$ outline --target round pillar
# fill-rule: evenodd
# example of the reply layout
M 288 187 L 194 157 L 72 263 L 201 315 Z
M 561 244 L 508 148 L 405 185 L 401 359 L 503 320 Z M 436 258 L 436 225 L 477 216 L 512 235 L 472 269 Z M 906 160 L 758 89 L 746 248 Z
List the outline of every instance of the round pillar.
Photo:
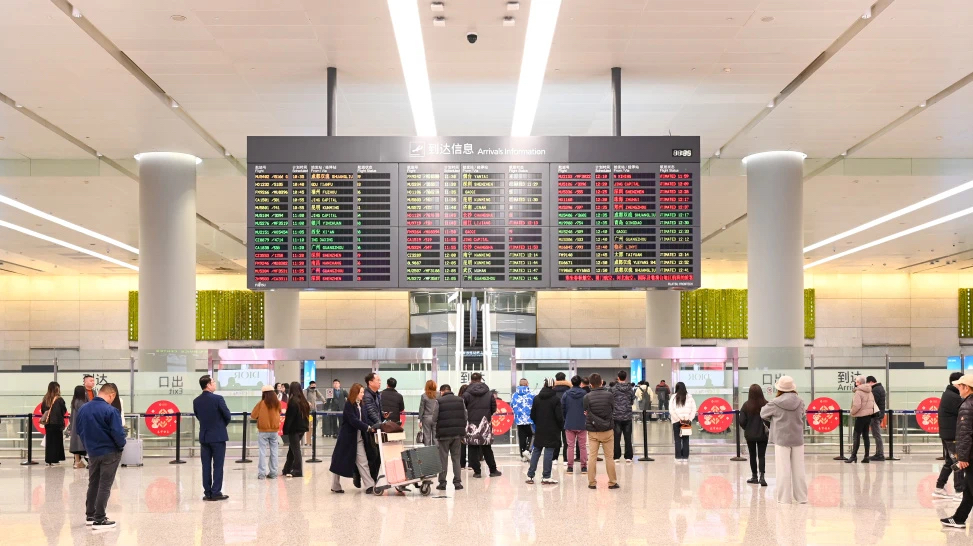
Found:
M 300 292 L 295 290 L 275 290 L 265 292 L 264 307 L 264 314 L 265 332 L 264 347 L 270 349 L 295 349 L 300 347 L 300 317 L 299 310 Z M 274 375 L 277 382 L 301 381 L 301 363 L 297 361 L 275 361 L 274 366 Z
M 744 159 L 747 171 L 748 247 L 748 328 L 749 332 L 748 355 L 750 368 L 803 369 L 804 326 L 803 321 L 803 161 L 806 156 L 800 152 L 776 151 L 751 155 Z
M 646 347 L 681 347 L 681 319 L 680 292 L 673 290 L 648 290 L 646 294 Z M 667 360 L 645 360 L 645 379 L 651 385 L 655 385 L 661 379 L 669 380 L 671 376 L 671 362 Z
M 145 371 L 166 371 L 180 355 L 158 355 L 154 351 L 163 350 L 189 351 L 195 349 L 196 301 L 196 166 L 199 159 L 189 154 L 162 152 L 138 154 L 140 186 L 139 191 L 139 369 Z M 194 359 L 182 356 L 188 370 L 195 370 Z

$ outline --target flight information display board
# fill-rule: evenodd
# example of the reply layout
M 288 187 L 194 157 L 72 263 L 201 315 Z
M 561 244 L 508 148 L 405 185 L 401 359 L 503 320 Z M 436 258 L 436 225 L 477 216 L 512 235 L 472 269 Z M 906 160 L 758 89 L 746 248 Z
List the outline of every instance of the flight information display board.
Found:
M 695 137 L 430 137 L 249 137 L 249 286 L 253 289 L 292 288 L 317 289 L 392 288 L 695 288 L 699 286 L 699 140 Z

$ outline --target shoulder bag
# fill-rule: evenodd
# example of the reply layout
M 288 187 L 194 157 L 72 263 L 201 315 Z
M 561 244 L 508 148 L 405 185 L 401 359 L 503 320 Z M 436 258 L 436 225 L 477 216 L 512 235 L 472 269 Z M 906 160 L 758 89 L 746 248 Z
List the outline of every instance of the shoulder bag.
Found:
M 45 426 L 49 424 L 50 418 L 50 413 L 53 408 L 54 403 L 55 404 L 59 397 L 56 397 L 52 400 L 51 405 L 42 415 L 39 421 L 40 426 Z
M 680 421 L 680 437 L 688 437 L 692 435 L 692 423 L 689 421 Z

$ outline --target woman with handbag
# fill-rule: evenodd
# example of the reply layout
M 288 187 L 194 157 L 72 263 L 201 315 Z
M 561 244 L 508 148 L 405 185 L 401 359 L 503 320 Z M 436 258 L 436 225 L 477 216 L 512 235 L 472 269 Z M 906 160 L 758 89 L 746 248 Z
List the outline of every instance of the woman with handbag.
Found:
M 689 395 L 685 385 L 682 381 L 676 384 L 675 404 L 670 408 L 670 414 L 674 417 L 673 422 L 673 434 L 675 446 L 675 460 L 688 460 L 689 456 L 689 438 L 692 432 L 692 422 L 697 414 L 697 407 L 693 398 Z
M 766 451 L 769 439 L 769 430 L 760 415 L 761 409 L 768 403 L 763 393 L 762 386 L 753 383 L 749 390 L 748 401 L 744 403 L 738 413 L 737 422 L 740 428 L 744 430 L 744 436 L 748 446 L 750 467 L 752 472 L 752 478 L 746 481 L 750 484 L 759 484 L 766 487 L 765 474 L 765 461 Z M 759 467 L 759 480 L 758 477 L 758 465 Z
M 64 422 L 67 412 L 66 405 L 60 394 L 60 385 L 56 382 L 49 382 L 47 393 L 43 399 L 41 405 L 42 416 L 39 423 L 44 426 L 46 431 L 45 440 L 45 463 L 49 466 L 53 466 L 65 460 L 64 443 Z
M 421 443 L 426 446 L 430 446 L 437 445 L 435 434 L 435 424 L 434 415 L 438 405 L 436 381 L 428 380 L 425 384 L 425 388 L 420 400 L 419 413 L 420 432 L 421 438 L 417 438 L 417 443 Z
M 770 432 L 769 439 L 775 446 L 775 476 L 777 480 L 775 496 L 778 503 L 807 503 L 807 487 L 804 462 L 804 429 L 806 425 L 806 412 L 804 403 L 796 393 L 796 386 L 792 377 L 784 375 L 780 377 L 776 384 L 777 396 L 766 404 L 760 411 L 760 417 L 770 422 Z
M 76 421 L 75 417 L 81 406 L 87 402 L 86 391 L 83 385 L 77 385 L 71 403 L 71 419 L 70 431 L 69 450 L 74 456 L 74 469 L 82 469 L 86 468 L 84 461 L 86 454 L 86 450 L 77 431 Z
M 861 463 L 869 463 L 869 447 L 870 424 L 878 410 L 871 387 L 866 381 L 864 376 L 856 376 L 855 381 L 856 385 L 850 414 L 855 418 L 854 425 L 854 436 L 852 452 L 846 463 L 856 463 L 860 440 L 864 442 L 864 457 Z
M 340 481 L 341 477 L 351 478 L 358 474 L 366 489 L 365 494 L 372 494 L 375 483 L 370 470 L 368 453 L 370 440 L 366 436 L 375 430 L 364 422 L 362 402 L 364 395 L 364 387 L 358 383 L 354 383 L 350 389 L 348 397 L 345 403 L 341 423 L 331 461 L 330 470 L 333 474 L 331 490 L 334 493 L 344 493 Z
M 288 442 L 288 451 L 282 471 L 285 477 L 303 477 L 302 466 L 303 462 L 301 448 L 301 437 L 309 431 L 310 404 L 307 400 L 298 382 L 291 382 L 290 387 L 290 396 L 285 415 L 283 430 Z

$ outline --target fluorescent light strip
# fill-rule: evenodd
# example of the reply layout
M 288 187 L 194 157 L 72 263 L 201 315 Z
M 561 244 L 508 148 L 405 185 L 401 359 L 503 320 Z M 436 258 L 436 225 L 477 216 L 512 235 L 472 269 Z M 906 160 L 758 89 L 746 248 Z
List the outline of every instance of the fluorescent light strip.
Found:
M 806 253 L 839 240 L 866 230 L 948 198 L 973 188 L 973 180 L 938 194 L 861 225 L 818 242 L 804 248 L 802 252 Z
M 536 113 L 562 0 L 531 0 L 524 49 L 511 130 L 511 136 L 530 136 Z
M 0 195 L 0 202 L 67 228 L 110 244 L 138 255 L 140 251 L 136 248 L 91 230 L 33 208 L 20 202 L 4 196 Z
M 417 136 L 437 136 L 436 128 L 422 33 L 420 22 L 418 4 L 416 0 L 387 0 L 401 63 L 405 79 L 416 130 Z
M 870 242 L 816 261 L 804 266 L 805 270 L 843 257 L 899 238 L 908 235 L 966 216 L 973 213 L 973 207 L 971 207 L 957 212 L 896 233 Z
M 0 227 L 4 227 L 52 243 L 110 262 L 123 267 L 138 271 L 138 267 L 131 264 L 116 259 L 55 238 L 31 230 L 2 220 L 0 220 Z

